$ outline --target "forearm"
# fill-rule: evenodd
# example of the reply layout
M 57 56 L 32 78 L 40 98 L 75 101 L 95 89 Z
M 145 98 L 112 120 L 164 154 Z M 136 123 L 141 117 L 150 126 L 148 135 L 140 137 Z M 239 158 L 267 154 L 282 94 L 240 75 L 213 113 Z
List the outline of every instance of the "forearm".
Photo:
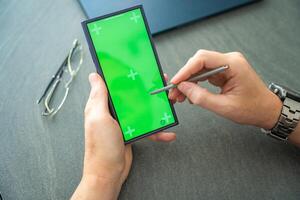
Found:
M 93 177 L 83 177 L 81 181 L 73 195 L 72 194 L 71 200 L 116 200 L 120 191 L 121 185 L 119 182 L 113 182 L 109 180 Z

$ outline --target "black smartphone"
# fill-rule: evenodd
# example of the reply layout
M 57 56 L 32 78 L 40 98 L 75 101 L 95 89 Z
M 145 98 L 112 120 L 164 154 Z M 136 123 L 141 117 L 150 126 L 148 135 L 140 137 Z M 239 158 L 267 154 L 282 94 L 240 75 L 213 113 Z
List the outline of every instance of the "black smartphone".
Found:
M 124 142 L 128 143 L 163 130 L 178 124 L 178 120 L 173 106 L 168 97 L 167 91 L 154 95 L 150 95 L 150 91 L 166 86 L 162 71 L 152 39 L 142 6 L 137 6 L 107 15 L 95 18 L 82 22 L 82 24 L 92 57 L 98 72 L 102 77 L 105 82 L 108 89 L 111 113 L 118 122 L 121 128 L 123 134 Z

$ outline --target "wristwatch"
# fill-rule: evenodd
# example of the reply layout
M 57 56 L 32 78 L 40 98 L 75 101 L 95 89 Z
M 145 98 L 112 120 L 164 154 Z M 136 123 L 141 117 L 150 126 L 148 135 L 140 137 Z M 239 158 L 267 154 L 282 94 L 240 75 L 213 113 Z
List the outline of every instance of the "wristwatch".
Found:
M 275 126 L 271 129 L 270 130 L 262 129 L 266 134 L 276 139 L 283 141 L 287 141 L 288 139 L 289 134 L 293 132 L 299 122 L 300 118 L 300 93 L 297 92 L 280 85 L 279 84 L 271 83 L 269 86 L 269 88 L 272 92 L 278 96 L 283 103 L 283 106 L 278 121 Z

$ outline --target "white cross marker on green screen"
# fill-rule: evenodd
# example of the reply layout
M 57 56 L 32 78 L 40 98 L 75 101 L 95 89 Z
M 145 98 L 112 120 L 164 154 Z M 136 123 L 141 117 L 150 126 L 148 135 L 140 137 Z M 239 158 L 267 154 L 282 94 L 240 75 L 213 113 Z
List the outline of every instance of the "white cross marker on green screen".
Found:
M 129 74 L 126 76 L 132 79 L 133 80 L 135 80 L 135 76 L 139 75 L 137 74 L 139 73 L 135 72 L 131 69 Z
M 136 15 L 133 11 L 132 15 L 133 16 L 129 18 L 134 21 L 136 23 L 139 21 L 137 20 L 141 17 L 138 15 Z
M 135 132 L 135 129 L 131 129 L 129 125 L 127 128 L 127 132 L 126 130 L 125 135 L 130 135 L 128 136 L 132 137 L 132 133 Z
M 167 122 L 165 123 L 169 123 L 169 119 L 172 117 L 165 112 L 164 115 L 165 116 L 161 119 Z
M 92 30 L 91 31 L 91 32 L 95 32 L 97 36 L 98 34 L 99 36 L 99 33 L 102 28 L 99 26 L 98 28 L 97 24 L 94 24 L 94 26 Z

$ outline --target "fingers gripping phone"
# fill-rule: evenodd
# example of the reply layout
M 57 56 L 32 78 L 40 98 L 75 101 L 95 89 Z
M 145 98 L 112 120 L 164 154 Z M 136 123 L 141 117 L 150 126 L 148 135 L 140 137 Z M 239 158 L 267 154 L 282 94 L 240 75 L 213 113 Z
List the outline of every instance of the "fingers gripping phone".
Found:
M 160 88 L 166 85 L 154 45 L 153 44 L 142 6 L 136 6 L 131 8 L 107 15 L 95 18 L 82 22 L 83 29 L 87 40 L 92 57 L 98 72 L 102 77 L 106 84 L 109 95 L 109 102 L 111 114 L 118 122 L 122 131 L 124 142 L 128 143 L 179 124 L 172 104 L 168 98 L 167 92 L 163 92 L 156 95 L 150 95 L 150 92 L 157 88 Z

